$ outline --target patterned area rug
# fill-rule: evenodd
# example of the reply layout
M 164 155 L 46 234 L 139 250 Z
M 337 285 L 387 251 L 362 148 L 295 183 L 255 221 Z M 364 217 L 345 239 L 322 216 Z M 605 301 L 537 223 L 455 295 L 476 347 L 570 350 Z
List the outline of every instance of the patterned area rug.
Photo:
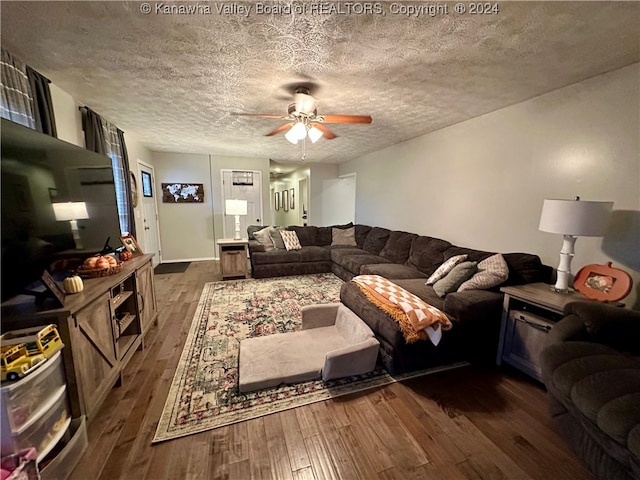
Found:
M 272 388 L 246 394 L 238 392 L 238 365 L 239 343 L 243 338 L 293 331 L 300 328 L 300 308 L 305 305 L 338 302 L 341 280 L 333 274 L 318 274 L 268 279 L 256 279 L 207 283 L 204 288 L 152 443 L 169 440 L 315 402 L 388 384 L 400 380 L 459 366 L 459 364 L 392 377 L 382 368 L 368 374 L 336 380 L 326 383 L 321 380 Z

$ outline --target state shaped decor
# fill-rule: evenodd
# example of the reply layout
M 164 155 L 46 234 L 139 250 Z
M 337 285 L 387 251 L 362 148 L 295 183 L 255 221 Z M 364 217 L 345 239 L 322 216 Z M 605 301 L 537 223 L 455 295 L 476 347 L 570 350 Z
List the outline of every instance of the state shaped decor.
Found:
M 633 282 L 629 274 L 621 269 L 612 267 L 612 261 L 605 264 L 589 264 L 580 269 L 576 275 L 574 281 L 574 288 L 588 298 L 595 300 L 609 302 L 615 302 L 620 300 L 627 296 L 631 290 Z

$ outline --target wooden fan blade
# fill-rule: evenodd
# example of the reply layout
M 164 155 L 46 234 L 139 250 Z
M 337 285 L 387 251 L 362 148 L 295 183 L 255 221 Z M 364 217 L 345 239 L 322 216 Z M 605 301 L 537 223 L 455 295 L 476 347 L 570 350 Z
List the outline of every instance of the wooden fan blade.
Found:
M 284 119 L 288 118 L 284 115 L 268 114 L 263 114 L 241 113 L 233 113 L 233 115 L 240 116 L 248 116 L 264 118 L 271 119 Z
M 320 123 L 314 123 L 313 126 L 314 126 L 323 133 L 323 137 L 328 140 L 332 140 L 338 136 L 332 132 L 325 126 Z
M 362 124 L 368 124 L 372 123 L 372 116 L 348 115 L 321 115 L 324 120 L 324 123 L 339 123 Z
M 280 126 L 268 133 L 264 135 L 267 136 L 271 136 L 276 135 L 285 131 L 292 127 L 295 124 L 291 123 L 287 123 Z

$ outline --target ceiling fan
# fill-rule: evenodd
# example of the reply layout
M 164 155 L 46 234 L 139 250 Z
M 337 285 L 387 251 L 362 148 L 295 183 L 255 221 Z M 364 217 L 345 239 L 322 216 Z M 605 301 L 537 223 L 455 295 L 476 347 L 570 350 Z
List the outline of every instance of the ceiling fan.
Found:
M 281 119 L 287 122 L 268 133 L 264 136 L 273 136 L 285 132 L 285 137 L 290 143 L 295 144 L 308 138 L 314 143 L 323 137 L 330 141 L 337 137 L 325 124 L 369 124 L 373 121 L 371 116 L 357 115 L 317 115 L 317 101 L 310 93 L 310 89 L 306 86 L 299 86 L 294 88 L 293 95 L 293 102 L 289 105 L 287 115 L 265 114 L 237 113 L 236 115 L 248 116 L 271 119 Z

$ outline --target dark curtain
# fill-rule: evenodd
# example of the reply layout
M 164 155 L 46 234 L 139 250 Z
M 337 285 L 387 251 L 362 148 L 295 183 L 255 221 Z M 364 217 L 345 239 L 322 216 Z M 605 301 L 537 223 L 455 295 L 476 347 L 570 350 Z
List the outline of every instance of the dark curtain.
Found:
M 131 180 L 130 175 L 125 175 L 126 183 L 126 190 L 129 194 L 128 210 L 130 234 L 136 237 L 136 232 L 133 201 L 131 197 Z M 130 170 L 129 160 L 124 137 L 124 132 L 117 128 L 117 135 L 120 143 L 122 164 L 124 172 L 129 172 Z
M 85 147 L 90 150 L 98 153 L 107 155 L 107 151 L 103 125 L 101 117 L 90 109 L 86 107 L 79 107 L 82 114 L 82 126 L 85 138 Z
M 33 97 L 33 106 L 35 121 L 35 129 L 44 133 L 57 138 L 57 133 L 52 100 L 49 86 L 50 80 L 40 74 L 40 73 L 28 66 L 26 66 L 26 72 Z

